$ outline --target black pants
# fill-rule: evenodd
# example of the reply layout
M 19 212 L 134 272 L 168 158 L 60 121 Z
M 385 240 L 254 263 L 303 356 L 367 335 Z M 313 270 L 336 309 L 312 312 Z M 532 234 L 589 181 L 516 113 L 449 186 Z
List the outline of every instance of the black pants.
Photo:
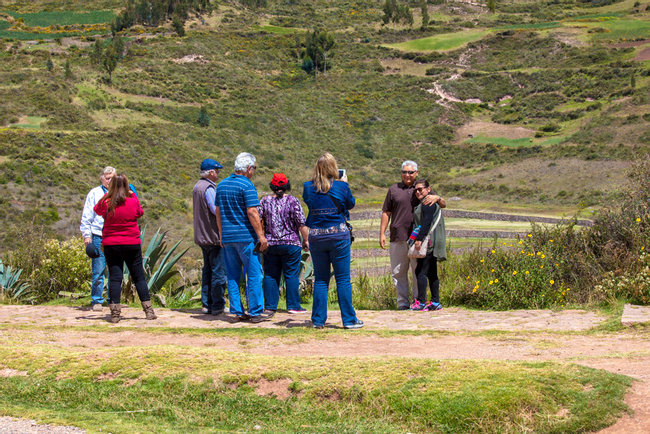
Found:
M 121 299 L 122 284 L 123 276 L 123 266 L 126 264 L 133 282 L 141 302 L 150 301 L 150 296 L 145 276 L 143 265 L 141 244 L 133 245 L 114 245 L 104 246 L 104 252 L 109 273 L 109 294 L 111 303 L 119 304 Z
M 427 279 L 431 292 L 431 301 L 435 303 L 439 303 L 439 280 L 437 272 L 437 258 L 433 257 L 433 253 L 429 253 L 423 258 L 418 258 L 415 271 L 418 288 L 418 294 L 415 298 L 421 303 L 426 303 L 426 299 Z

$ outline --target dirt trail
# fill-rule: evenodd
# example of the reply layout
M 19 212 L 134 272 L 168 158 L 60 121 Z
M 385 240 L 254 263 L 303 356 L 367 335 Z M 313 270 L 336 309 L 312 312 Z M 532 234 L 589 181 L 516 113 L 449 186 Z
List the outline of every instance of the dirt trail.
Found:
M 209 334 L 190 335 L 157 332 L 154 341 L 147 332 L 156 328 L 214 329 L 259 327 L 277 329 L 303 327 L 311 330 L 310 314 L 291 315 L 281 311 L 271 320 L 258 324 L 235 322 L 232 315 L 211 316 L 192 311 L 158 309 L 159 320 L 145 321 L 143 312 L 131 308 L 122 310 L 124 318 L 118 325 L 110 325 L 108 310 L 98 314 L 86 308 L 57 306 L 0 306 L 0 325 L 34 325 L 28 329 L 0 328 L 0 343 L 18 339 L 29 343 L 59 347 L 95 348 L 164 345 L 177 345 L 216 348 L 244 353 L 279 356 L 375 357 L 385 356 L 440 359 L 477 359 L 569 362 L 631 376 L 637 380 L 625 400 L 635 413 L 622 417 L 615 425 L 599 432 L 610 434 L 650 433 L 650 329 L 641 327 L 615 333 L 580 333 L 593 329 L 608 319 L 596 313 L 582 310 L 549 311 L 545 310 L 497 312 L 469 311 L 452 307 L 439 312 L 381 311 L 359 311 L 358 316 L 366 325 L 363 332 L 337 333 L 317 340 L 270 338 L 258 339 L 247 337 L 241 341 L 236 337 L 216 337 Z M 374 330 L 431 331 L 452 332 L 421 336 L 409 335 L 383 337 L 367 333 Z M 326 330 L 342 329 L 338 312 L 330 311 Z M 122 331 L 106 333 L 102 330 L 87 330 L 92 325 L 112 327 Z M 472 333 L 487 330 L 501 330 L 509 333 L 491 335 Z M 54 330 L 48 326 L 72 326 Z M 73 326 L 83 326 L 83 331 Z

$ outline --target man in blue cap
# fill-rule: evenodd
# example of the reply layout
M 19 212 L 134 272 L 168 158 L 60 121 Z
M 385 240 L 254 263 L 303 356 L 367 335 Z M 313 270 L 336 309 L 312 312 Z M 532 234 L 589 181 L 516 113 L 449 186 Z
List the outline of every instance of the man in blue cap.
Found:
M 202 305 L 202 313 L 207 314 L 218 315 L 224 312 L 225 304 L 224 293 L 227 281 L 222 248 L 217 225 L 215 200 L 216 190 L 216 182 L 220 170 L 223 166 L 215 160 L 207 158 L 201 163 L 200 170 L 201 179 L 196 183 L 193 189 L 194 242 L 201 247 L 203 254 L 202 287 L 201 295 Z

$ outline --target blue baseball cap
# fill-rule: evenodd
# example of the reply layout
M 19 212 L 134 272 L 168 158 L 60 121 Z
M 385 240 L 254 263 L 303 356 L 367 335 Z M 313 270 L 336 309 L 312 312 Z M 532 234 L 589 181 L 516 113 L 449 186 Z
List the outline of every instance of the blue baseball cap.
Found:
M 200 169 L 202 171 L 220 169 L 224 168 L 223 167 L 220 163 L 215 160 L 209 158 L 202 161 Z

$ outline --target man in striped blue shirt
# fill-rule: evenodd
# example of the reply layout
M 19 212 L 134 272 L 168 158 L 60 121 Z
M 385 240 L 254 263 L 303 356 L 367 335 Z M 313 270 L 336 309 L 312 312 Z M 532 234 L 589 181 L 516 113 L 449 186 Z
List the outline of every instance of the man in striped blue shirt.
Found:
M 233 173 L 218 184 L 215 201 L 217 209 L 216 216 L 220 240 L 223 246 L 231 314 L 235 314 L 239 320 L 249 320 L 257 324 L 267 318 L 262 317 L 263 307 L 263 270 L 259 254 L 268 248 L 257 206 L 260 204 L 255 186 L 250 180 L 256 170 L 255 157 L 249 153 L 241 153 L 236 158 Z M 241 298 L 239 287 L 243 270 L 246 277 L 245 291 L 248 311 L 246 314 Z M 260 247 L 255 248 L 258 242 Z

